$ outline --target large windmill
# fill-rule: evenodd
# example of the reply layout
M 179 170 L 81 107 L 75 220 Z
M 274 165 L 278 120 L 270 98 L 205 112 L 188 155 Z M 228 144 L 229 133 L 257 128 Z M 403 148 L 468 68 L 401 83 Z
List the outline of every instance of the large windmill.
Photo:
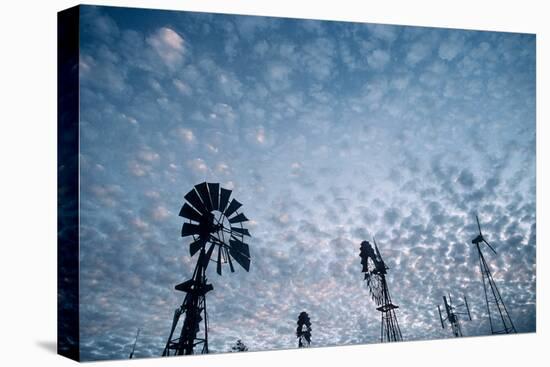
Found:
M 381 257 L 375 239 L 374 241 L 375 249 L 367 240 L 361 243 L 360 251 L 361 263 L 363 266 L 362 270 L 365 274 L 365 279 L 369 288 L 370 293 L 373 300 L 377 306 L 377 310 L 381 313 L 381 327 L 380 342 L 388 342 L 403 341 L 402 336 L 395 311 L 399 306 L 393 304 L 387 284 L 386 280 L 386 276 L 388 268 Z
M 448 322 L 451 326 L 452 332 L 455 337 L 462 337 L 463 335 L 462 331 L 461 324 L 460 316 L 468 316 L 469 320 L 472 320 L 468 303 L 465 295 L 463 298 L 465 303 L 453 304 L 453 302 L 450 293 L 447 300 L 447 296 L 443 296 L 445 311 L 446 316 L 444 317 L 441 310 L 440 305 L 437 305 L 442 328 L 445 329 L 445 322 Z
M 296 335 L 298 339 L 298 347 L 301 348 L 309 347 L 311 342 L 311 330 L 312 332 L 311 324 L 309 316 L 306 312 L 300 312 L 297 323 L 297 328 Z
M 500 334 L 517 333 L 511 318 L 500 294 L 481 249 L 481 244 L 486 244 L 496 255 L 496 250 L 487 242 L 482 233 L 478 217 L 476 214 L 476 219 L 478 227 L 479 233 L 471 242 L 476 245 L 476 247 L 479 257 L 480 267 L 487 309 L 491 331 L 492 334 Z
M 489 317 L 489 324 L 491 327 L 491 334 L 507 334 L 516 332 L 514 325 L 498 289 L 493 277 L 481 250 L 481 244 L 486 244 L 496 256 L 496 251 L 487 241 L 481 232 L 481 226 L 479 223 L 479 219 L 476 214 L 477 227 L 480 233 L 471 241 L 475 245 L 479 256 L 479 266 L 483 283 L 483 290 L 485 294 L 485 302 L 487 305 L 487 313 Z
M 217 274 L 222 275 L 222 264 L 228 264 L 231 272 L 234 272 L 233 259 L 249 272 L 250 260 L 249 246 L 244 241 L 244 236 L 250 236 L 249 231 L 241 224 L 248 220 L 244 214 L 238 212 L 242 204 L 233 198 L 230 202 L 231 191 L 220 187 L 218 183 L 203 183 L 197 185 L 185 195 L 186 202 L 181 209 L 179 215 L 187 220 L 183 225 L 181 235 L 185 237 L 193 236 L 190 245 L 190 255 L 199 254 L 192 278 L 180 284 L 176 285 L 175 289 L 186 293 L 183 303 L 175 311 L 171 329 L 166 345 L 163 352 L 163 356 L 208 353 L 208 324 L 206 308 L 206 293 L 213 290 L 212 284 L 207 283 L 206 270 L 210 261 L 215 261 Z M 178 337 L 173 337 L 181 316 L 185 317 Z M 203 322 L 202 334 L 200 336 L 201 328 Z

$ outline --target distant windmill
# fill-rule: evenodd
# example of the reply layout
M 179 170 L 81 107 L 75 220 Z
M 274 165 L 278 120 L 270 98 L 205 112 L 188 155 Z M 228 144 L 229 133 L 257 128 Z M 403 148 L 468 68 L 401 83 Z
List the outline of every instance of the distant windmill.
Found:
M 180 284 L 176 285 L 175 289 L 186 293 L 183 303 L 175 311 L 172 325 L 168 339 L 162 356 L 195 354 L 195 347 L 201 353 L 208 353 L 208 324 L 206 308 L 206 293 L 213 290 L 212 284 L 207 283 L 206 270 L 210 260 L 217 263 L 216 272 L 222 275 L 222 264 L 229 263 L 230 271 L 234 272 L 232 258 L 248 272 L 250 265 L 250 256 L 248 244 L 244 243 L 244 236 L 250 236 L 249 231 L 241 224 L 248 220 L 244 214 L 237 211 L 243 205 L 233 198 L 230 203 L 231 190 L 224 189 L 217 183 L 202 183 L 197 185 L 185 195 L 186 202 L 181 209 L 179 215 L 187 219 L 182 228 L 182 237 L 192 236 L 193 240 L 190 245 L 190 255 L 194 256 L 198 251 L 199 255 L 192 278 Z M 174 332 L 182 315 L 185 316 L 179 337 L 174 338 Z M 216 259 L 211 259 L 216 247 L 218 251 Z M 201 322 L 203 322 L 203 335 L 199 336 Z
M 297 323 L 297 328 L 296 335 L 298 339 L 298 347 L 301 348 L 309 347 L 311 342 L 311 330 L 312 332 L 311 324 L 309 316 L 306 312 L 300 312 Z
M 362 272 L 365 272 L 365 278 L 372 298 L 378 307 L 377 309 L 381 314 L 381 327 L 380 342 L 394 342 L 403 340 L 395 311 L 399 307 L 393 304 L 387 284 L 386 277 L 388 267 L 385 264 L 380 254 L 375 239 L 374 241 L 375 246 L 374 250 L 368 241 L 362 241 L 360 249 L 361 264 L 363 265 Z
M 485 244 L 496 254 L 495 249 L 487 242 L 482 233 L 478 217 L 476 214 L 476 219 L 478 227 L 479 233 L 471 242 L 475 244 L 479 256 L 480 268 L 484 290 L 485 297 L 490 326 L 492 334 L 500 334 L 517 333 L 511 318 L 491 274 L 488 264 L 486 262 L 481 249 L 480 244 Z
M 129 359 L 132 359 L 134 355 L 135 349 L 140 332 L 140 329 L 138 328 L 135 339 L 132 349 L 132 350 L 129 356 Z
M 235 344 L 231 347 L 231 352 L 243 352 L 248 351 L 248 347 L 243 343 L 241 339 L 238 339 Z
M 441 310 L 440 305 L 437 305 L 442 328 L 445 329 L 445 321 L 449 322 L 452 330 L 455 337 L 462 337 L 463 335 L 459 316 L 462 315 L 466 316 L 467 315 L 470 321 L 472 320 L 469 308 L 467 301 L 466 296 L 463 297 L 465 303 L 461 304 L 453 305 L 451 295 L 449 294 L 448 301 L 446 296 L 443 296 L 446 317 L 443 316 Z M 463 311 L 459 311 L 462 307 Z

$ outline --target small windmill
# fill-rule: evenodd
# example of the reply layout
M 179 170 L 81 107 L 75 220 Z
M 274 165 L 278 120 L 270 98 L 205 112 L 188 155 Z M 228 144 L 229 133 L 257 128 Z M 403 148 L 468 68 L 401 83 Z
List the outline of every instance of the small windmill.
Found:
M 238 339 L 235 344 L 231 347 L 231 352 L 244 352 L 248 351 L 248 347 L 243 343 L 241 339 Z
M 445 309 L 446 317 L 443 316 L 441 310 L 440 305 L 437 305 L 442 328 L 444 329 L 446 321 L 450 323 L 453 334 L 456 337 L 463 337 L 460 320 L 459 316 L 468 316 L 469 320 L 472 320 L 468 303 L 465 295 L 464 297 L 463 295 L 464 303 L 455 305 L 453 305 L 452 299 L 450 293 L 449 295 L 448 301 L 446 296 L 443 296 L 444 303 Z M 464 309 L 460 311 L 460 309 Z
M 309 316 L 306 312 L 300 312 L 297 323 L 297 328 L 296 335 L 298 339 L 298 347 L 301 348 L 309 347 L 311 342 L 311 330 L 312 332 L 311 324 Z
M 129 359 L 132 359 L 134 355 L 135 349 L 140 332 L 140 330 L 138 327 L 137 332 L 135 338 L 134 344 L 133 345 L 132 350 L 129 356 Z
M 481 244 L 486 244 L 496 255 L 496 250 L 487 242 L 482 233 L 478 217 L 476 214 L 476 219 L 478 227 L 479 233 L 472 241 L 472 244 L 475 244 L 479 257 L 480 267 L 487 309 L 491 331 L 492 334 L 501 334 L 516 333 L 516 330 L 498 289 L 494 281 L 488 265 L 481 250 Z
M 193 236 L 190 245 L 190 255 L 199 254 L 192 278 L 180 284 L 176 285 L 175 289 L 186 293 L 183 304 L 175 310 L 172 325 L 166 345 L 162 356 L 195 354 L 195 348 L 202 353 L 208 353 L 208 315 L 206 311 L 206 293 L 213 291 L 213 286 L 207 282 L 206 270 L 210 261 L 216 262 L 216 272 L 222 276 L 222 264 L 228 264 L 231 272 L 234 272 L 233 259 L 248 272 L 250 265 L 250 254 L 248 244 L 244 243 L 244 236 L 250 236 L 249 231 L 241 224 L 248 220 L 244 214 L 238 212 L 242 204 L 233 198 L 230 202 L 231 191 L 220 187 L 218 183 L 202 183 L 197 185 L 185 195 L 186 202 L 178 215 L 189 220 L 183 224 L 181 233 L 182 237 Z M 182 315 L 184 319 L 179 337 L 174 338 L 174 332 Z M 199 336 L 201 322 L 203 325 L 202 335 Z M 218 254 L 213 258 L 216 248 Z
M 380 342 L 388 342 L 403 341 L 402 336 L 395 311 L 399 306 L 393 304 L 387 284 L 386 279 L 387 270 L 389 269 L 385 264 L 380 254 L 375 240 L 373 240 L 375 247 L 374 249 L 368 241 L 361 242 L 360 251 L 361 263 L 363 267 L 361 271 L 365 273 L 365 279 L 369 288 L 370 295 L 377 306 L 377 310 L 381 313 L 381 327 Z

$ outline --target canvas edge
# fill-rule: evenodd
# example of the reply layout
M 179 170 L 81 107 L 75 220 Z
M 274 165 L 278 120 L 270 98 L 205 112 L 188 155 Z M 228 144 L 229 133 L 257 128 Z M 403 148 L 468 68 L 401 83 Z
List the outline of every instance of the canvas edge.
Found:
M 57 13 L 57 40 L 58 44 L 57 57 L 57 175 L 58 182 L 57 187 L 58 192 L 57 199 L 57 234 L 58 239 L 57 254 L 58 265 L 57 284 L 57 354 L 80 362 L 79 297 L 79 22 L 80 10 L 79 5 Z

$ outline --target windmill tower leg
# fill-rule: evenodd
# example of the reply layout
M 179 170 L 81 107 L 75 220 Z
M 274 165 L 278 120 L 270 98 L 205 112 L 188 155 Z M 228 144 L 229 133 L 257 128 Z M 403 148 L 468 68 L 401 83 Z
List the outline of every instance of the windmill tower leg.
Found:
M 477 248 L 480 261 L 480 270 L 482 278 L 487 309 L 491 331 L 492 334 L 501 334 L 516 333 L 516 330 L 511 318 L 491 274 L 488 264 L 487 264 L 479 246 L 477 243 Z

